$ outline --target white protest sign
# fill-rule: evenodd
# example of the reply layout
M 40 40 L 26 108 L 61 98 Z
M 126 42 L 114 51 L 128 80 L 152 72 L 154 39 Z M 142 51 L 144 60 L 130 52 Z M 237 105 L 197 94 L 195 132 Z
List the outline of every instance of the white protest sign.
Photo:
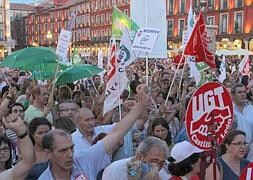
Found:
M 60 38 L 59 36 L 56 52 L 56 54 L 60 56 L 61 57 L 63 58 L 61 59 L 65 59 L 67 58 L 68 48 L 69 43 L 71 39 L 72 33 L 72 32 L 64 30 L 65 29 L 62 29 L 60 34 Z
M 132 50 L 148 52 L 151 52 L 154 46 L 159 35 L 160 31 L 159 29 L 147 28 L 140 28 L 136 34 L 136 35 L 133 42 L 132 46 Z

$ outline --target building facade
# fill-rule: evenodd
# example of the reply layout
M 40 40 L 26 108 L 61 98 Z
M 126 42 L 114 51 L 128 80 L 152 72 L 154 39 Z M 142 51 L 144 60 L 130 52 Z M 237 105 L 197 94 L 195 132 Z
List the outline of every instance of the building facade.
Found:
M 216 49 L 229 48 L 227 49 L 243 48 L 253 50 L 253 21 L 249 18 L 253 13 L 253 0 L 192 0 L 192 4 L 193 10 L 197 13 L 200 9 L 204 9 L 204 13 L 206 20 L 206 24 L 214 26 L 217 26 L 216 39 Z M 190 0 L 167 0 L 167 6 L 168 38 L 168 46 L 173 49 L 174 48 L 178 48 L 181 46 L 182 36 L 183 31 L 186 30 L 188 11 L 190 4 Z
M 26 44 L 25 37 L 25 21 L 23 17 L 24 17 L 34 12 L 34 10 L 35 10 L 33 5 L 22 4 L 14 3 L 10 3 L 10 11 L 11 29 L 11 36 L 14 41 L 15 49 L 13 50 L 16 50 L 24 48 Z
M 7 55 L 11 53 L 12 42 L 10 28 L 10 7 L 9 0 L 0 0 L 0 58 L 1 60 Z
M 74 0 L 68 2 L 61 6 L 56 6 L 44 7 L 38 6 L 35 12 L 25 17 L 26 45 L 56 46 L 61 29 L 66 27 L 70 19 L 71 13 L 76 14 L 75 24 L 72 30 L 72 43 L 70 46 L 70 50 L 77 46 L 79 53 L 90 52 L 95 55 L 99 50 L 103 50 L 106 53 L 111 35 L 112 15 L 112 6 L 114 5 L 121 9 L 125 14 L 130 15 L 130 0 Z M 194 12 L 198 13 L 200 9 L 204 9 L 204 12 L 207 24 L 217 26 L 216 41 L 217 39 L 217 49 L 224 48 L 238 48 L 240 47 L 253 50 L 253 21 L 250 20 L 250 15 L 253 14 L 253 0 L 192 0 L 192 5 Z M 186 28 L 188 11 L 190 4 L 190 0 L 166 0 L 167 24 L 168 22 L 167 35 L 168 48 L 178 48 L 181 46 L 182 38 L 182 33 Z

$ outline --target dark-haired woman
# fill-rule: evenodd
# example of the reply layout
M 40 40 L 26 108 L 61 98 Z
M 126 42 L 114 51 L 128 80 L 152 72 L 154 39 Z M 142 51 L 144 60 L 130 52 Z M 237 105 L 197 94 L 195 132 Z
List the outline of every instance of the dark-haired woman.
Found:
M 157 137 L 166 142 L 169 147 L 172 145 L 171 132 L 170 134 L 169 126 L 167 122 L 164 118 L 156 118 L 156 120 L 155 118 L 151 124 L 150 131 L 150 133 L 149 134 Z
M 0 137 L 0 173 L 6 170 L 11 168 L 12 166 L 12 157 L 11 142 L 6 136 L 2 135 Z
M 229 133 L 222 146 L 221 147 L 221 151 L 223 155 L 218 158 L 217 161 L 217 166 L 218 171 L 217 172 L 217 176 L 224 180 L 235 180 L 239 179 L 242 169 L 248 165 L 249 161 L 243 158 L 247 152 L 246 134 L 243 132 L 239 130 L 234 130 Z M 209 177 L 213 177 L 212 172 L 213 174 L 213 170 L 212 163 L 208 168 L 206 172 L 206 178 L 211 180 L 214 179 Z
M 34 145 L 35 155 L 35 161 L 31 171 L 30 172 L 26 179 L 29 180 L 33 180 L 38 179 L 42 172 L 47 168 L 48 164 L 48 159 L 46 151 L 43 149 L 42 144 L 42 139 L 45 134 L 49 131 L 51 130 L 51 125 L 49 121 L 45 118 L 44 117 L 40 117 L 38 118 L 34 118 L 29 125 L 29 135 Z
M 200 154 L 203 150 L 200 149 L 192 145 L 190 142 L 186 141 L 181 141 L 183 142 L 178 143 L 173 147 L 171 151 L 171 155 L 168 160 L 169 160 L 170 164 L 168 166 L 168 170 L 172 176 L 169 180 L 188 180 L 199 179 L 197 175 L 198 172 L 199 174 L 200 168 Z

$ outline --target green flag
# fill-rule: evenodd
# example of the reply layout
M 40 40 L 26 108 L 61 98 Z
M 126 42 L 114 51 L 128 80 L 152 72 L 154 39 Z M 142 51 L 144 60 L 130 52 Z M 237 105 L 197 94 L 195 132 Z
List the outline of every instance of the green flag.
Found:
M 129 30 L 131 38 L 134 37 L 139 28 L 139 26 L 126 15 L 120 10 L 117 7 L 113 6 L 112 21 L 112 36 L 114 36 L 116 38 L 121 38 L 122 34 L 122 31 L 126 26 L 128 30 Z
M 204 62 L 197 62 L 199 63 L 195 63 L 195 64 L 197 68 L 200 72 L 205 70 L 209 68 L 209 66 Z

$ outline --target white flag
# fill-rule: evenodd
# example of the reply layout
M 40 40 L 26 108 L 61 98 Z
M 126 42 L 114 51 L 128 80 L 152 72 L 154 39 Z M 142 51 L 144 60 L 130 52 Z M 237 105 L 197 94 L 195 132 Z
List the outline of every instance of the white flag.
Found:
M 219 82 L 223 83 L 223 82 L 226 78 L 226 68 L 225 55 L 223 55 L 222 58 L 221 64 L 219 69 L 221 73 L 218 78 Z
M 245 55 L 239 65 L 239 72 L 243 75 L 249 75 L 250 67 L 249 56 L 247 55 Z
M 123 91 L 123 90 L 127 88 L 128 79 L 126 75 L 125 68 L 135 60 L 136 58 L 133 51 L 131 51 L 132 42 L 131 42 L 128 30 L 124 27 L 123 32 L 121 39 L 120 46 L 118 51 L 116 51 L 116 44 L 114 39 L 113 41 L 109 58 L 109 66 L 108 77 L 109 79 L 106 85 L 105 99 L 104 104 L 104 109 L 103 114 L 104 114 L 118 106 L 120 101 L 120 97 Z
M 189 40 L 189 36 L 190 37 L 193 30 L 194 23 L 194 19 L 192 7 L 192 0 L 190 0 L 190 6 L 188 14 L 187 25 L 187 36 Z
M 136 58 L 135 53 L 131 50 L 132 44 L 132 42 L 130 38 L 129 32 L 127 28 L 124 28 L 122 32 L 122 36 L 118 53 L 118 57 L 121 63 L 121 66 L 125 66 L 126 67 L 132 63 Z
M 191 76 L 193 76 L 196 82 L 196 84 L 200 84 L 199 83 L 201 79 L 201 75 L 195 64 L 195 62 L 194 57 L 187 57 L 187 64 L 189 65 Z

